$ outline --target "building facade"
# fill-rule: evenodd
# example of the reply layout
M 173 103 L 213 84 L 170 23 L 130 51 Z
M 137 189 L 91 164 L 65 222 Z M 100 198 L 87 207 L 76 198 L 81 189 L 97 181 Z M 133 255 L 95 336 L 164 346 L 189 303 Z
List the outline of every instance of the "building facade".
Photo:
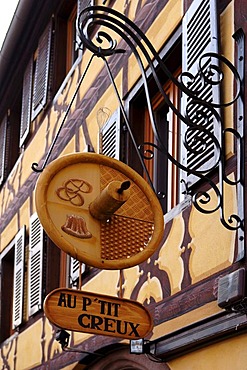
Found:
M 0 365 L 2 369 L 173 369 L 245 369 L 247 335 L 246 302 L 245 201 L 245 86 L 246 56 L 245 47 L 246 19 L 246 1 L 242 0 L 90 0 L 44 0 L 40 1 L 20 0 L 0 54 L 0 201 L 0 276 Z M 126 269 L 100 269 L 81 263 L 59 248 L 44 230 L 38 216 L 35 191 L 40 174 L 53 160 L 72 153 L 98 153 L 125 163 L 142 176 L 157 195 L 164 213 L 164 235 L 154 253 L 144 262 Z M 150 313 L 154 323 L 153 329 L 142 344 L 141 354 L 131 353 L 129 339 L 70 331 L 69 345 L 63 346 L 60 329 L 50 322 L 44 312 L 44 299 L 52 290 L 63 287 L 134 300 L 144 305 Z

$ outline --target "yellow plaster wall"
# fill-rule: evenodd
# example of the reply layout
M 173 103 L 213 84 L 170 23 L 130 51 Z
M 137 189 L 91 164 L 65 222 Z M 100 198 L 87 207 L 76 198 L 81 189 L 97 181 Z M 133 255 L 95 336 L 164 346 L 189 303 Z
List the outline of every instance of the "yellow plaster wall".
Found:
M 192 251 L 190 263 L 190 270 L 194 283 L 222 268 L 229 266 L 233 260 L 235 234 L 227 231 L 220 225 L 218 212 L 211 216 L 204 216 L 193 209 L 190 218 L 189 230 L 192 237 L 190 247 Z M 222 361 L 224 370 L 237 368 L 233 366 L 234 360 L 241 363 L 237 356 L 246 344 L 247 336 L 242 336 L 243 343 L 237 338 L 206 348 L 168 363 L 172 370 L 205 370 L 210 368 L 214 369 L 216 361 Z M 40 126 L 39 130 L 32 143 L 27 149 L 9 180 L 16 192 L 31 173 L 31 163 L 38 162 L 51 143 L 64 116 L 64 112 L 60 113 L 53 107 Z M 48 347 L 53 333 L 50 325 L 46 319 L 44 324 L 41 319 L 18 336 L 16 342 L 18 354 L 29 354 L 18 357 L 16 370 L 30 369 L 34 366 L 39 365 L 43 356 L 48 360 Z M 185 227 L 182 216 L 178 215 L 174 220 L 174 224 L 167 240 L 162 247 L 157 262 L 159 268 L 167 272 L 171 286 L 172 295 L 180 290 L 184 270 L 181 257 L 184 248 L 181 244 L 184 235 Z M 170 0 L 146 34 L 157 51 L 164 45 L 164 39 L 169 37 L 182 19 L 183 11 L 181 0 Z M 220 310 L 215 301 L 191 312 L 155 327 L 152 339 L 156 338 L 203 319 L 217 314 Z M 107 271 L 103 270 L 83 286 L 83 290 L 112 295 L 116 296 L 118 292 L 119 271 Z M 117 105 L 110 86 L 87 118 L 89 133 L 95 147 L 97 147 L 97 110 L 106 105 L 113 113 Z M 57 104 L 69 103 L 78 81 L 79 76 L 84 70 L 92 53 L 85 52 L 81 65 L 77 68 L 60 95 L 57 99 Z M 140 290 L 138 300 L 143 301 L 153 296 L 157 302 L 162 299 L 160 283 L 149 274 L 146 284 Z M 143 273 L 138 266 L 124 270 L 125 285 L 124 290 L 124 297 L 128 299 Z M 227 49 L 226 44 L 232 31 L 229 25 L 232 19 L 233 9 L 233 2 L 226 9 L 221 18 L 221 28 L 223 32 L 222 47 L 226 52 L 227 56 L 231 55 L 232 49 Z M 18 230 L 18 219 L 16 215 L 10 222 L 1 236 L 1 251 L 12 239 Z M 132 55 L 129 61 L 128 88 L 131 88 L 140 76 L 140 69 Z M 79 92 L 79 99 L 82 100 L 85 93 L 92 83 L 92 76 L 90 70 Z M 21 208 L 21 223 L 28 225 L 30 204 L 28 200 Z M 4 210 L 13 198 L 12 194 L 7 194 L 6 188 L 0 194 Z M 15 346 L 5 345 L 2 350 L 10 353 L 11 363 L 14 369 Z M 95 77 L 102 68 L 102 64 L 97 58 L 90 67 Z M 91 335 L 79 333 L 72 333 L 75 345 Z M 65 148 L 63 154 L 75 151 L 75 139 L 73 138 Z M 234 211 L 236 195 L 231 189 L 225 189 L 232 202 Z M 120 92 L 122 87 L 123 71 L 115 79 Z M 60 351 L 60 345 L 55 342 L 52 346 L 52 356 Z M 131 2 L 130 15 L 134 17 L 137 0 Z M 82 150 L 85 146 L 82 129 L 80 129 L 80 146 Z M 234 343 L 235 349 L 233 356 L 229 360 L 228 351 Z M 124 2 L 116 2 L 117 9 L 123 12 Z M 33 352 L 30 347 L 34 339 L 38 345 Z M 223 359 L 217 354 L 217 348 L 222 350 L 225 355 Z M 205 363 L 198 361 L 201 356 L 208 359 Z M 232 211 L 230 202 L 228 212 Z M 42 342 L 45 346 L 42 354 Z M 71 111 L 75 111 L 75 103 Z
M 247 369 L 247 353 L 246 349 L 247 343 L 247 335 L 244 334 L 212 345 L 178 358 L 174 360 L 167 362 L 171 370 L 207 370 L 211 369 L 220 370 L 243 370 Z
M 183 1 L 179 0 L 169 0 L 164 8 L 157 17 L 155 21 L 151 26 L 147 32 L 146 35 L 153 46 L 157 52 L 164 46 L 164 40 L 168 39 L 182 20 L 183 12 Z M 128 89 L 132 88 L 140 76 L 140 70 L 135 58 L 134 55 L 131 55 L 128 61 Z M 148 66 L 147 65 L 147 61 L 143 60 L 144 67 Z M 139 48 L 136 49 L 139 51 Z
M 82 289 L 85 291 L 90 291 L 95 293 L 99 293 L 109 295 L 116 296 L 119 290 L 118 284 L 119 278 L 119 270 L 101 270 L 96 276 L 91 279 L 86 283 L 82 285 Z
M 192 284 L 214 273 L 231 265 L 233 261 L 235 244 L 236 232 L 228 230 L 220 221 L 220 211 L 217 211 L 212 214 L 204 214 L 198 211 L 193 207 L 190 215 L 189 226 L 189 232 L 192 239 L 189 247 L 192 251 L 190 257 L 189 269 L 192 277 Z M 226 184 L 224 188 L 225 210 L 224 209 L 226 221 L 230 215 L 236 213 L 237 205 L 236 203 L 237 199 L 235 187 Z M 213 189 L 208 192 L 212 200 L 208 207 L 212 209 L 217 205 L 217 199 Z M 233 174 L 229 177 L 233 180 Z
M 184 221 L 181 213 L 176 217 L 174 218 L 171 229 L 167 238 L 164 244 L 161 248 L 159 254 L 159 259 L 154 263 L 159 265 L 159 269 L 166 271 L 168 275 L 171 288 L 171 295 L 181 290 L 181 284 L 183 277 L 184 271 L 184 267 L 181 255 L 185 248 L 182 244 L 184 236 L 185 228 Z
M 143 304 L 145 303 L 145 300 L 149 305 L 152 297 L 156 302 L 162 301 L 163 296 L 162 288 L 160 280 L 157 277 L 153 276 L 152 278 L 151 272 L 148 272 L 147 276 L 147 280 L 145 281 L 140 289 L 136 300 Z
M 139 265 L 133 267 L 128 269 L 124 269 L 123 272 L 124 279 L 124 283 L 122 286 L 122 287 L 124 290 L 124 298 L 129 299 L 130 299 L 131 295 L 132 292 L 138 282 L 140 278 L 143 274 L 143 270 L 141 270 Z
M 32 211 L 30 207 L 30 201 L 29 197 L 25 203 L 20 207 L 19 213 L 21 216 L 21 223 L 20 228 L 24 225 L 26 225 L 27 229 L 28 232 L 29 228 L 30 218 L 30 213 L 32 213 Z
M 83 55 L 82 61 L 73 72 L 70 79 L 68 79 L 67 83 L 56 97 L 53 106 L 47 113 L 43 121 L 39 123 L 39 127 L 38 131 L 30 144 L 26 147 L 8 180 L 8 187 L 6 184 L 0 194 L 0 200 L 2 205 L 1 214 L 7 208 L 9 203 L 13 200 L 13 196 L 7 189 L 11 186 L 16 194 L 32 172 L 31 166 L 33 162 L 39 163 L 44 153 L 46 153 L 52 142 L 57 132 L 64 117 L 66 106 L 61 105 L 69 104 L 76 88 L 80 77 L 84 72 L 92 53 L 87 50 Z M 148 32 L 148 36 L 151 42 L 158 51 L 163 45 L 164 39 L 169 36 L 181 20 L 182 14 L 182 0 L 170 0 L 157 18 L 155 23 Z M 116 98 L 113 98 L 113 91 L 110 87 L 105 93 L 92 111 L 87 121 L 91 139 L 95 148 L 97 148 L 97 133 L 98 129 L 97 122 L 97 109 L 107 106 L 113 113 L 118 105 Z M 76 101 L 82 101 L 85 94 L 93 80 L 91 75 L 96 76 L 104 66 L 103 62 L 95 57 L 87 73 L 72 107 L 69 113 L 74 113 Z M 131 57 L 129 63 L 129 88 L 131 88 L 140 76 L 140 71 L 136 61 Z M 122 88 L 123 71 L 120 71 L 116 81 L 121 96 Z M 131 2 L 130 11 L 130 18 L 135 16 L 138 0 Z M 116 9 L 123 13 L 124 11 L 124 4 L 120 2 L 116 4 Z M 118 42 L 120 38 L 114 34 L 114 37 Z M 157 27 L 160 29 L 157 34 Z M 142 4 L 146 4 L 143 0 Z M 65 152 L 70 149 L 68 147 Z
M 18 215 L 16 214 L 8 224 L 6 228 L 4 233 L 1 233 L 0 239 L 1 245 L 0 251 L 2 252 L 9 243 L 10 243 L 17 232 L 18 230 Z
M 18 335 L 10 342 L 2 346 L 3 356 L 8 358 L 8 364 L 10 365 L 10 369 L 21 370 L 28 370 L 42 364 L 42 360 L 46 361 L 53 357 L 60 352 L 61 352 L 61 348 L 60 344 L 52 339 L 53 330 L 50 324 L 46 318 L 43 319 L 41 318 L 28 328 L 22 333 Z M 0 363 L 1 364 L 1 358 Z
M 76 152 L 75 151 L 76 146 L 75 141 L 75 137 L 73 137 L 63 150 L 61 153 L 61 156 L 72 153 Z
M 128 6 L 129 11 L 128 12 L 128 19 L 129 17 L 132 21 L 135 18 L 136 14 L 137 5 L 139 4 L 139 6 L 144 6 L 146 2 L 146 0 L 142 0 L 140 3 L 140 0 L 133 0 L 129 1 L 119 1 L 114 4 L 114 9 L 122 13 L 123 14 L 125 14 Z
M 21 206 L 18 211 L 9 222 L 5 229 L 1 234 L 1 246 L 0 250 L 3 250 L 12 240 L 20 229 L 25 225 L 28 233 L 30 220 L 30 215 L 35 212 L 35 207 L 33 208 L 31 204 L 31 200 L 29 197 Z M 8 197 L 6 197 L 7 202 L 8 204 Z
M 0 194 L 0 201 L 1 205 L 0 212 L 0 216 L 2 216 L 6 211 L 13 201 L 20 187 L 20 173 L 22 166 L 22 158 L 23 156 L 21 155 L 18 161 L 15 165 L 9 176 L 7 183 L 2 187 Z
M 220 46 L 221 50 L 220 53 L 226 57 L 230 61 L 234 64 L 234 47 L 235 42 L 232 36 L 234 32 L 234 1 L 232 1 L 221 14 L 220 19 L 221 44 Z M 223 70 L 224 76 L 223 87 L 221 90 L 221 97 L 223 102 L 228 102 L 232 100 L 234 95 L 233 88 L 233 74 L 229 73 L 229 69 L 223 65 Z M 223 114 L 224 123 L 225 127 L 233 127 L 233 108 L 234 107 L 230 106 L 224 109 Z M 232 135 L 228 134 L 226 138 L 227 138 L 226 149 L 227 156 L 231 156 L 234 151 L 234 141 Z

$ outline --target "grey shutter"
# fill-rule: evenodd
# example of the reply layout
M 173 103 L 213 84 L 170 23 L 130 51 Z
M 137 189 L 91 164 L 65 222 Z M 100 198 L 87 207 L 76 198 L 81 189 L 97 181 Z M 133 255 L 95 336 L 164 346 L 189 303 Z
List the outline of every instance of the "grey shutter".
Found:
M 0 125 L 0 184 L 2 184 L 5 178 L 6 170 L 6 164 L 7 156 L 6 158 L 7 140 L 7 128 L 8 118 L 7 114 L 6 114 Z
M 77 18 L 82 11 L 84 9 L 87 7 L 95 5 L 94 4 L 94 0 L 78 0 L 77 3 Z
M 51 20 L 42 35 L 39 41 L 38 46 L 38 51 L 35 70 L 34 83 L 32 105 L 32 120 L 37 116 L 40 111 L 44 108 L 47 102 L 49 85 L 48 87 L 49 79 L 49 71 L 51 52 L 52 28 L 52 23 Z
M 70 279 L 69 279 L 71 284 L 74 285 L 76 281 L 77 281 L 79 277 L 80 263 L 79 261 L 72 257 L 70 257 Z M 81 275 L 85 270 L 85 264 L 82 263 L 81 266 Z
M 79 16 L 83 9 L 87 8 L 85 7 L 94 6 L 95 4 L 95 0 L 78 0 L 77 3 L 77 20 Z M 76 40 L 75 49 L 77 50 L 80 45 L 81 42 L 79 37 L 77 33 L 76 35 Z
M 23 313 L 23 309 L 24 287 L 24 274 L 25 252 L 25 230 L 26 232 L 25 225 L 17 234 L 15 238 L 14 264 L 14 282 L 13 295 L 14 293 L 13 300 L 13 319 L 12 323 L 13 328 L 17 327 L 22 323 Z
M 198 60 L 205 52 L 213 52 L 218 53 L 218 32 L 217 17 L 216 0 L 195 0 L 185 15 L 183 21 L 183 54 L 182 72 L 186 71 L 192 73 L 195 79 L 191 86 L 193 90 L 200 87 L 201 82 L 198 70 Z M 215 157 L 215 146 L 208 136 L 202 130 L 198 135 L 198 131 L 187 131 L 187 138 L 194 149 L 188 152 L 182 145 L 182 159 L 184 164 L 189 168 L 196 170 L 205 171 L 211 167 Z M 209 102 L 213 101 L 219 103 L 219 87 L 215 85 L 205 84 L 202 90 L 198 95 L 199 98 Z M 206 112 L 207 121 L 202 119 L 198 122 L 203 125 L 219 139 L 219 132 L 218 125 L 212 113 Z M 186 107 L 192 100 L 182 93 L 182 113 L 184 113 Z M 200 105 L 195 105 L 189 109 L 189 118 L 194 118 L 198 109 L 202 109 Z M 211 60 L 211 58 L 204 58 L 203 69 L 205 72 L 210 62 L 216 63 L 216 60 Z M 188 186 L 192 185 L 198 178 L 190 174 L 187 178 Z M 198 150 L 202 145 L 200 140 L 206 144 L 206 150 L 200 153 L 193 150 Z M 184 138 L 186 133 L 187 128 L 182 123 L 182 134 Z
M 31 113 L 32 91 L 33 71 L 33 58 L 31 58 L 28 64 L 24 74 L 23 84 L 22 99 L 21 123 L 20 130 L 20 142 L 19 146 L 21 147 L 23 144 L 28 134 L 30 129 Z
M 113 114 L 106 123 L 105 123 L 100 132 L 100 153 L 113 158 L 118 159 L 120 158 L 120 111 L 118 108 Z
M 42 304 L 42 292 L 43 260 L 43 252 L 44 232 L 38 217 L 36 213 L 31 216 L 30 221 L 30 234 L 29 247 L 30 251 L 29 262 L 30 260 L 29 267 L 29 315 L 31 316 L 41 308 Z

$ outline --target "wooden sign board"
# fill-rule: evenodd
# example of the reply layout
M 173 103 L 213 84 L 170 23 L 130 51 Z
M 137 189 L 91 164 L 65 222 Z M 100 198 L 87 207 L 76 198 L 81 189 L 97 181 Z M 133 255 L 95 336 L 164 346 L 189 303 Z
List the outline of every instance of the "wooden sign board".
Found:
M 156 195 L 146 181 L 126 164 L 109 157 L 94 153 L 78 153 L 66 155 L 57 159 L 48 165 L 40 176 L 36 188 L 35 197 L 37 213 L 43 227 L 48 235 L 58 247 L 76 259 L 88 265 L 103 269 L 120 269 L 132 267 L 143 262 L 149 258 L 159 246 L 162 240 L 164 228 L 164 222 L 162 209 Z
M 129 339 L 138 339 L 146 337 L 153 328 L 153 324 L 151 316 L 148 310 L 141 304 L 135 301 L 110 296 L 66 288 L 58 288 L 50 293 L 46 298 L 44 304 L 44 310 L 46 315 L 50 322 L 62 329 L 74 331 L 118 337 Z

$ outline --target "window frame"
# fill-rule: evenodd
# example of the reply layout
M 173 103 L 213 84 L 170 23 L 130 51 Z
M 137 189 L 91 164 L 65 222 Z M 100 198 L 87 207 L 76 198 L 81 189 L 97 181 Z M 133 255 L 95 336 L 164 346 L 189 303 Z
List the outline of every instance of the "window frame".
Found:
M 35 68 L 33 80 L 32 99 L 32 104 L 31 121 L 33 121 L 37 116 L 45 107 L 48 101 L 50 68 L 51 58 L 52 39 L 53 25 L 52 18 L 46 26 L 38 41 L 37 56 L 35 61 L 36 66 Z
M 23 76 L 21 117 L 19 143 L 19 147 L 22 147 L 25 143 L 28 136 L 31 130 L 31 124 L 47 105 L 50 99 L 51 81 L 51 77 L 50 72 L 52 64 L 53 32 L 53 20 L 50 19 L 43 31 L 38 41 L 38 44 L 36 49 L 29 60 Z
M 169 61 L 173 53 L 181 52 L 182 47 L 181 46 L 182 25 L 180 25 L 171 37 L 167 42 L 162 49 L 159 54 L 160 58 L 166 63 L 167 61 L 172 65 L 168 65 L 169 70 L 175 66 Z M 127 113 L 129 117 L 130 123 L 135 124 L 132 123 L 133 119 L 131 111 L 132 111 L 131 105 L 136 98 L 137 100 L 139 95 L 144 94 L 144 85 L 141 79 L 133 88 L 125 99 L 125 108 Z M 173 208 L 175 207 L 176 209 L 175 214 L 179 213 L 179 208 L 184 207 L 184 204 L 178 207 L 175 206 L 175 203 L 184 202 L 184 197 L 182 194 L 182 185 L 180 188 L 180 170 L 176 168 L 174 176 L 177 178 L 177 188 L 176 195 L 177 201 L 175 201 L 173 196 L 173 201 L 171 201 L 172 207 L 168 213 L 174 213 Z M 140 163 L 136 161 L 135 163 L 128 157 L 123 157 L 123 159 L 128 165 L 132 167 L 138 172 L 142 173 L 142 169 Z M 137 156 L 136 154 L 128 143 L 130 139 L 125 139 L 125 143 L 124 145 L 126 153 L 132 153 L 132 158 Z M 181 66 L 180 62 L 173 72 L 174 76 L 178 76 Z M 150 67 L 146 72 L 149 83 L 152 77 L 152 71 Z M 159 94 L 158 90 L 150 95 L 153 102 L 156 97 L 158 99 Z M 142 115 L 138 116 L 139 119 L 147 120 L 148 113 L 147 112 Z M 164 87 L 167 87 L 171 82 L 167 79 L 163 84 Z M 166 217 L 166 206 L 163 205 L 163 210 Z M 145 142 L 145 137 L 143 136 L 141 143 Z M 149 161 L 145 161 L 149 168 L 150 169 Z M 176 116 L 177 127 L 179 126 L 178 119 Z M 153 66 L 157 67 L 157 62 L 155 62 Z M 160 101 L 164 100 L 160 95 Z M 180 156 L 178 156 L 177 160 L 180 161 Z M 175 117 L 175 113 L 172 113 L 174 117 Z M 176 165 L 168 164 L 174 166 Z M 162 199 L 161 202 L 162 205 Z
M 166 198 L 160 199 L 164 214 L 172 210 L 181 200 L 181 187 L 179 183 L 180 177 L 180 169 L 174 164 L 163 154 L 156 150 L 154 158 L 151 160 L 143 159 L 157 194 L 164 192 Z M 153 98 L 151 102 L 158 129 L 161 134 L 162 131 L 162 139 L 164 139 L 169 153 L 176 161 L 180 162 L 181 140 L 182 142 L 179 124 L 179 120 L 177 116 L 165 102 L 162 95 L 159 91 Z M 170 80 L 163 85 L 163 90 L 175 107 L 179 110 L 180 106 L 180 92 L 177 86 Z M 157 141 L 154 136 L 147 106 L 144 115 L 144 142 L 150 142 L 158 145 Z M 162 124 L 159 118 L 159 112 L 165 109 L 166 110 L 167 126 L 162 130 Z M 174 73 L 174 77 L 177 79 L 181 72 L 181 66 Z M 145 149 L 153 150 L 152 146 L 148 149 L 145 145 Z M 162 170 L 158 169 L 163 165 Z M 166 173 L 164 176 L 164 169 Z
M 0 322 L 1 326 L 0 335 L 0 342 L 3 342 L 9 338 L 24 321 L 25 299 L 25 282 L 26 250 L 26 226 L 24 225 L 17 233 L 13 239 L 3 251 L 0 256 L 0 268 L 2 276 L 0 284 L 1 299 L 0 310 Z M 16 270 L 16 258 L 18 254 L 18 266 Z M 18 272 L 18 279 L 15 278 Z M 18 297 L 14 294 L 17 292 Z M 17 248 L 19 249 L 17 253 Z
M 77 9 L 77 5 L 75 5 L 69 15 L 67 22 L 67 43 L 66 50 L 67 48 L 66 59 L 66 74 L 68 73 L 78 58 L 78 56 L 79 49 L 76 45 L 76 39 L 77 35 L 76 26 L 78 13 Z
M 15 332 L 12 327 L 13 317 L 12 318 L 13 302 L 13 294 L 14 288 L 13 284 L 14 280 L 14 256 L 15 238 L 9 244 L 3 251 L 0 256 L 0 269 L 2 277 L 0 283 L 1 298 L 0 305 L 0 323 L 1 327 L 0 334 L 0 343 L 3 342 L 11 336 Z M 4 288 L 7 286 L 12 288 L 10 289 Z

